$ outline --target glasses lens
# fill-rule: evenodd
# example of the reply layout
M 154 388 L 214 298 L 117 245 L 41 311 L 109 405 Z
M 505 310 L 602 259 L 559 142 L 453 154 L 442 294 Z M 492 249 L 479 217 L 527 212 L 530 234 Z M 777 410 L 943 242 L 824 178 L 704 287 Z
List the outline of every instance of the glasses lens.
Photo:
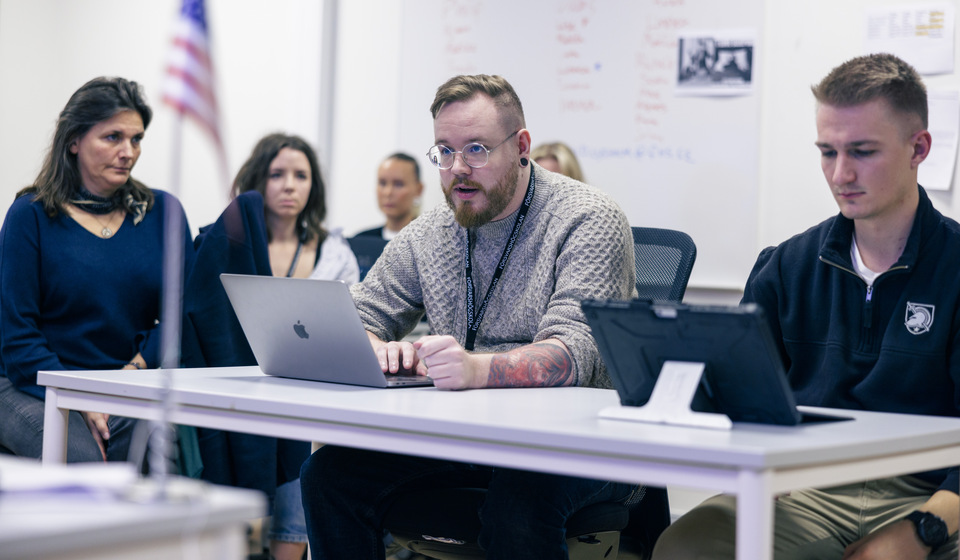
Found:
M 472 143 L 465 146 L 462 151 L 464 159 L 469 166 L 475 168 L 485 166 L 488 160 L 488 151 L 481 143 Z
M 432 164 L 441 169 L 446 169 L 452 166 L 454 152 L 445 146 L 438 145 L 431 147 L 427 154 L 429 160 Z

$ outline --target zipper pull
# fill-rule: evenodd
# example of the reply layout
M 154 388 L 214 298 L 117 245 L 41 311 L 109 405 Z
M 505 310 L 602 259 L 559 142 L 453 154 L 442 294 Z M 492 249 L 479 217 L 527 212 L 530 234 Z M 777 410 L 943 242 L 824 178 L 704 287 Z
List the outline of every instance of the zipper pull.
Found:
M 872 325 L 872 299 L 873 285 L 868 285 L 866 292 L 865 306 L 863 316 L 863 327 L 868 328 Z

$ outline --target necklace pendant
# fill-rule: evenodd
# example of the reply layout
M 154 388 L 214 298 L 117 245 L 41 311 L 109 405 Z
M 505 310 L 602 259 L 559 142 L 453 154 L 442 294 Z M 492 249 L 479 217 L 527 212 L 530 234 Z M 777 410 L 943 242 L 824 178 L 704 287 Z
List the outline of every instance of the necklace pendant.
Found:
M 104 238 L 108 238 L 112 236 L 113 234 L 112 230 L 108 227 L 104 227 L 101 232 L 102 237 Z

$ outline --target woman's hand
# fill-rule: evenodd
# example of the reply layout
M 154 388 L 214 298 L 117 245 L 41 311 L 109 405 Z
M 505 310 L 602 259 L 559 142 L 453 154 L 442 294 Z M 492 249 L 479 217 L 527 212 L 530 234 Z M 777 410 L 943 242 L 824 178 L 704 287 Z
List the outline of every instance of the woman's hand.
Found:
M 103 413 L 93 412 L 81 412 L 82 415 L 101 452 L 104 461 L 106 461 L 106 455 L 105 442 L 109 439 L 110 435 L 107 420 L 108 422 L 109 415 Z
M 147 365 L 144 359 L 140 353 L 139 353 L 133 357 L 128 364 L 124 365 L 121 369 L 130 370 L 135 370 L 146 369 Z

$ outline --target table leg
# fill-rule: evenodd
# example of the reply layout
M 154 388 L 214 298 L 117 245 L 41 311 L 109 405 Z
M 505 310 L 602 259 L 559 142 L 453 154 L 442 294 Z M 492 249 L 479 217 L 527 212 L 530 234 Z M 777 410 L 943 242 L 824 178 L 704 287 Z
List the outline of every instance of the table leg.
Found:
M 66 459 L 67 437 L 68 420 L 69 410 L 57 408 L 57 388 L 47 387 L 45 399 L 44 424 L 42 450 L 42 460 L 43 464 L 65 463 Z
M 771 560 L 773 556 L 774 500 L 770 491 L 769 474 L 764 471 L 744 471 L 739 472 L 739 491 L 737 499 L 736 560 Z

